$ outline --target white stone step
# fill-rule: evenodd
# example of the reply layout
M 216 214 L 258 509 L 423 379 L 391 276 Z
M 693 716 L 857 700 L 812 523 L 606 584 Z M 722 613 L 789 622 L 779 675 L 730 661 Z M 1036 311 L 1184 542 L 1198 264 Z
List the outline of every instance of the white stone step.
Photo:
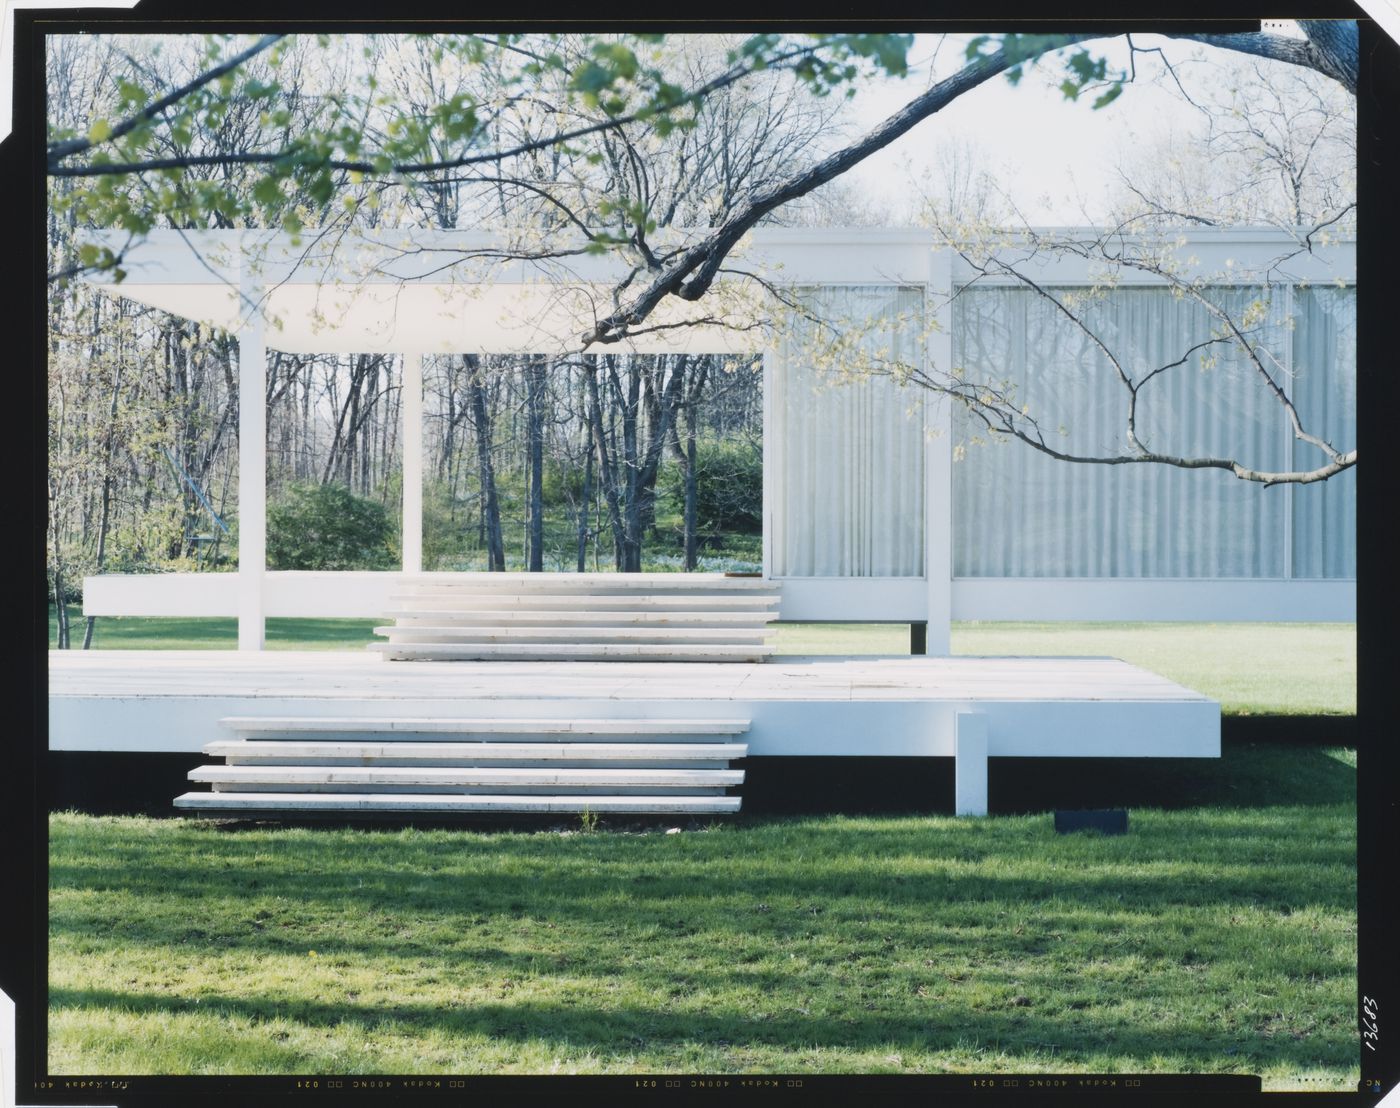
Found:
M 679 643 L 686 644 L 763 642 L 770 633 L 767 628 L 727 627 L 721 628 L 669 627 L 641 625 L 629 627 L 597 627 L 593 626 L 561 627 L 481 626 L 473 627 L 415 626 L 382 626 L 374 628 L 374 634 L 387 637 L 391 642 L 580 642 L 611 641 L 656 644 Z
M 762 625 L 779 618 L 779 612 L 766 610 L 722 611 L 651 610 L 647 611 L 570 611 L 522 609 L 502 610 L 498 608 L 464 609 L 396 609 L 385 613 L 384 617 L 410 622 L 399 626 L 416 626 L 430 623 L 472 626 L 509 625 L 556 625 L 573 623 L 618 626 L 639 625 L 692 626 Z
M 310 780 L 287 784 L 255 782 L 249 783 L 231 782 L 210 784 L 210 790 L 216 794 L 227 792 L 251 792 L 270 795 L 285 793 L 344 793 L 348 791 L 377 795 L 426 794 L 450 796 L 487 795 L 533 796 L 566 794 L 581 796 L 601 795 L 618 796 L 694 796 L 727 795 L 727 787 L 692 786 L 681 789 L 665 789 L 651 785 L 633 786 L 610 784 L 601 786 L 575 785 L 518 785 L 495 783 L 486 785 L 382 784 L 337 783 L 323 784 Z
M 749 721 L 745 719 L 650 718 L 646 719 L 447 718 L 427 717 L 323 717 L 279 716 L 251 717 L 222 717 L 221 726 L 239 733 L 367 732 L 372 733 L 519 735 L 637 736 L 742 734 L 748 730 Z
M 396 584 L 406 589 L 420 588 L 499 592 L 581 592 L 624 591 L 628 592 L 775 591 L 780 587 L 772 580 L 759 577 L 730 577 L 714 574 L 652 574 L 482 573 L 419 574 L 401 577 Z
M 719 788 L 743 784 L 744 770 L 718 769 L 675 769 L 547 767 L 448 767 L 433 765 L 405 767 L 365 766 L 338 767 L 316 766 L 292 766 L 208 765 L 189 771 L 188 778 L 191 782 L 243 786 L 290 785 L 347 786 L 336 791 L 356 791 L 379 785 L 452 787 L 509 786 L 551 787 L 555 793 L 602 786 L 670 789 Z
M 188 772 L 191 781 L 236 790 L 258 791 L 268 787 L 291 786 L 318 791 L 348 791 L 377 790 L 387 786 L 444 789 L 514 789 L 520 787 L 566 794 L 581 789 L 723 789 L 743 783 L 743 769 L 679 769 L 603 768 L 515 766 L 201 766 Z
M 733 662 L 756 663 L 775 652 L 774 648 L 763 646 L 699 646 L 640 644 L 452 644 L 434 643 L 412 644 L 374 643 L 367 646 L 368 651 L 383 653 L 392 660 L 486 660 L 519 661 L 550 660 L 605 661 L 620 659 L 684 662 Z
M 543 765 L 562 762 L 592 768 L 626 763 L 634 767 L 668 768 L 677 763 L 724 768 L 729 761 L 747 757 L 747 743 L 700 743 L 680 741 L 652 743 L 597 742 L 516 742 L 512 743 L 429 741 L 356 742 L 331 739 L 309 741 L 285 740 L 221 740 L 206 744 L 203 752 L 212 757 L 223 757 L 231 764 L 295 764 L 394 765 L 427 764 L 468 767 L 488 763 Z
M 553 795 L 300 793 L 217 792 L 190 792 L 174 799 L 175 808 L 203 813 L 227 813 L 233 815 L 259 813 L 293 814 L 297 812 L 325 813 L 436 814 L 494 812 L 580 813 L 586 810 L 597 813 L 731 813 L 739 811 L 741 800 L 739 796 Z
M 489 608 L 495 610 L 545 609 L 562 610 L 719 610 L 737 611 L 762 610 L 778 604 L 778 594 L 678 594 L 586 593 L 558 594 L 425 589 L 413 592 L 395 591 L 390 593 L 390 599 L 412 611 L 433 610 L 433 604 L 468 611 Z

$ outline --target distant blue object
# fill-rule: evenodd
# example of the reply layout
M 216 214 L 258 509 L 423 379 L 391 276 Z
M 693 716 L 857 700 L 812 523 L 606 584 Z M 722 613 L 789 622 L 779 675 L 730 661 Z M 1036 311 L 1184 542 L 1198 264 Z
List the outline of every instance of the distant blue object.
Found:
M 192 490 L 202 505 L 226 536 L 231 533 L 202 491 L 194 481 L 186 472 L 173 454 L 167 447 L 160 447 L 172 465 Z
M 1098 810 L 1062 811 L 1056 810 L 1054 814 L 1054 826 L 1057 833 L 1063 833 L 1084 830 L 1097 830 L 1106 834 L 1125 834 L 1128 827 L 1128 814 L 1126 810 Z

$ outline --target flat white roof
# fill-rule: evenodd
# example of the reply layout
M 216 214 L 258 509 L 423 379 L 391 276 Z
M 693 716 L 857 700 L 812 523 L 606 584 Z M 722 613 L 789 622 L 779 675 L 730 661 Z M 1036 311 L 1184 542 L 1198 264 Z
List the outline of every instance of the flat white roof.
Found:
M 268 321 L 267 346 L 293 353 L 374 352 L 481 352 L 562 354 L 580 350 L 584 332 L 614 309 L 615 288 L 629 273 L 617 254 L 586 254 L 578 243 L 546 240 L 504 248 L 503 236 L 485 231 L 389 230 L 301 232 L 155 230 L 135 243 L 122 233 L 102 232 L 95 237 L 121 255 L 122 282 L 106 271 L 84 278 L 112 293 L 212 326 L 236 330 L 253 303 L 239 288 L 250 290 Z M 917 229 L 761 229 L 753 231 L 729 257 L 721 281 L 697 303 L 667 299 L 643 325 L 654 329 L 615 346 L 594 346 L 593 351 L 744 353 L 762 349 L 772 337 L 759 326 L 771 309 L 760 282 L 742 279 L 748 273 L 779 285 L 938 285 L 966 282 L 974 273 L 963 260 L 935 248 L 933 232 Z M 1258 266 L 1297 247 L 1288 235 L 1274 229 L 1197 230 L 1169 240 L 1195 270 L 1219 274 L 1237 260 Z M 1278 279 L 1317 281 L 1354 280 L 1354 241 L 1333 241 L 1293 258 Z M 1042 281 L 1080 284 L 1092 280 L 1088 264 L 1072 259 L 1036 258 L 1028 262 Z M 684 231 L 654 235 L 657 247 L 682 244 Z M 1006 240 L 1010 256 L 1027 259 L 1023 236 Z M 632 283 L 639 288 L 647 276 L 639 272 Z
M 157 230 L 128 246 L 124 235 L 103 232 L 99 240 L 121 255 L 122 282 L 103 272 L 85 278 L 115 294 L 218 327 L 235 330 L 251 305 L 239 295 L 240 275 L 258 292 L 268 323 L 267 346 L 291 352 L 506 352 L 565 353 L 580 350 L 582 334 L 614 309 L 614 289 L 628 271 L 617 256 L 587 254 L 572 243 L 537 242 L 511 249 L 541 254 L 535 260 L 509 256 L 497 235 L 478 232 L 404 230 L 328 233 Z M 737 353 L 762 349 L 766 337 L 753 326 L 765 317 L 766 300 L 758 283 L 741 279 L 745 272 L 783 283 L 926 283 L 931 252 L 929 235 L 918 231 L 809 232 L 779 229 L 756 232 L 732 255 L 728 273 L 703 300 L 691 304 L 672 299 L 662 304 L 643 326 L 657 329 L 618 345 L 625 351 Z M 542 256 L 556 249 L 574 251 L 559 257 Z

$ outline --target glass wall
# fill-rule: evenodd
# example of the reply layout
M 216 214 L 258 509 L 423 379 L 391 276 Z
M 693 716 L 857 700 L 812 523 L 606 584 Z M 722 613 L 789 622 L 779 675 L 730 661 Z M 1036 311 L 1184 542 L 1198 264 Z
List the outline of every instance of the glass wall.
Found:
M 924 573 L 925 499 L 925 446 L 922 394 L 870 368 L 919 358 L 923 335 L 923 290 L 888 286 L 846 286 L 815 289 L 805 294 L 808 311 L 819 323 L 799 316 L 769 360 L 770 420 L 776 496 L 772 514 L 772 574 L 782 577 L 921 577 Z
M 1319 287 L 1294 290 L 1296 328 L 1292 339 L 1294 401 L 1306 420 L 1306 426 L 1336 446 L 1355 443 L 1356 425 L 1356 304 L 1354 288 Z M 1356 475 L 1353 469 L 1322 482 L 1292 488 L 1292 577 L 1350 579 L 1356 577 Z M 1294 444 L 1296 465 L 1322 463 L 1323 455 L 1304 443 Z
M 1060 461 L 986 429 L 960 405 L 954 411 L 954 573 L 963 577 L 1207 578 L 1355 577 L 1355 474 L 1308 486 L 1265 488 L 1222 471 L 1185 470 L 1163 465 L 1092 465 Z M 1285 413 L 1236 344 L 1211 341 L 1217 321 L 1196 302 L 1159 288 L 1120 288 L 1077 308 L 1134 382 L 1161 368 L 1138 392 L 1137 436 L 1152 450 L 1179 455 L 1232 457 L 1259 470 L 1312 467 L 1323 461 L 1317 449 L 1293 441 Z M 1066 454 L 1105 455 L 1126 453 L 1126 391 L 1105 352 L 1063 312 L 1035 291 L 1018 287 L 972 287 L 953 301 L 954 362 L 971 381 L 1020 382 L 1015 398 L 1037 422 L 1048 445 Z M 1269 367 L 1292 395 L 1306 423 L 1340 446 L 1355 443 L 1354 290 L 1347 288 L 1294 289 L 1276 286 L 1212 289 L 1212 298 L 1236 318 L 1257 314 L 1256 346 L 1278 360 Z

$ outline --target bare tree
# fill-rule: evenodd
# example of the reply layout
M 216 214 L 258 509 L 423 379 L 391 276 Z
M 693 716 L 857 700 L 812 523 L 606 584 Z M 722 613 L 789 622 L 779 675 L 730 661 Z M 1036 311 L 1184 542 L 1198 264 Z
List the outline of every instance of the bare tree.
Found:
M 1330 79 L 1308 69 L 1269 67 L 1255 61 L 1236 66 L 1215 66 L 1216 79 L 1190 98 L 1199 128 L 1138 135 L 1132 149 L 1122 152 L 1117 169 L 1118 195 L 1113 204 L 1114 223 L 1132 219 L 1141 230 L 1181 226 L 1272 225 L 1291 231 L 1332 220 L 1345 210 L 1346 216 L 1338 231 L 1353 225 L 1356 178 L 1356 101 Z M 1176 82 L 1164 86 L 1184 96 Z
M 499 504 L 492 453 L 493 425 L 481 359 L 475 355 L 463 355 L 463 363 L 468 375 L 467 386 L 474 425 L 482 502 L 481 514 L 488 553 L 488 570 L 505 571 L 504 545 Z

